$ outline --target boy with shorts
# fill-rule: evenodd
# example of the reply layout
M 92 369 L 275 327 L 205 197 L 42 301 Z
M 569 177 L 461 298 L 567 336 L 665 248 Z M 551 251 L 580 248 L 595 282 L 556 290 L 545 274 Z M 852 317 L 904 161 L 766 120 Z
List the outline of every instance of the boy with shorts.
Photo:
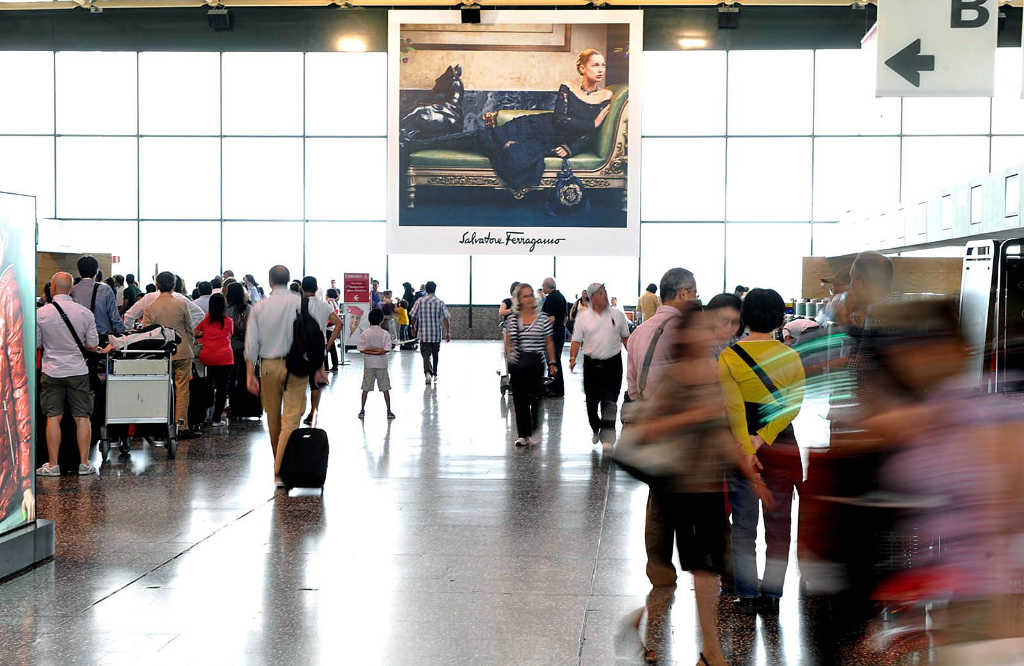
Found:
M 362 388 L 361 409 L 358 416 L 362 420 L 365 416 L 365 406 L 368 394 L 374 387 L 375 382 L 378 389 L 383 392 L 387 410 L 387 419 L 395 419 L 395 414 L 391 411 L 390 390 L 391 386 L 388 371 L 388 355 L 392 348 L 392 338 L 390 332 L 386 331 L 381 325 L 384 319 L 384 313 L 379 309 L 372 309 L 368 315 L 368 321 L 370 325 L 360 336 L 357 348 L 364 356 L 364 366 Z

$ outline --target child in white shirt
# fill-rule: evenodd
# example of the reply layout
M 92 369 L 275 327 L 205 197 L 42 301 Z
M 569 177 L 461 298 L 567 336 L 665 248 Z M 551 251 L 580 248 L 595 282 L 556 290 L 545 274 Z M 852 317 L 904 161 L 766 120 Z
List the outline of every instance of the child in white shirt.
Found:
M 388 371 L 388 355 L 392 349 L 392 338 L 390 332 L 381 327 L 384 317 L 383 312 L 379 309 L 372 309 L 368 315 L 369 326 L 360 336 L 357 348 L 364 356 L 364 365 L 362 386 L 361 409 L 358 416 L 362 420 L 365 416 L 365 406 L 368 394 L 374 387 L 375 382 L 377 387 L 383 394 L 387 409 L 387 416 L 389 420 L 394 419 L 395 415 L 391 410 L 390 391 L 391 387 Z

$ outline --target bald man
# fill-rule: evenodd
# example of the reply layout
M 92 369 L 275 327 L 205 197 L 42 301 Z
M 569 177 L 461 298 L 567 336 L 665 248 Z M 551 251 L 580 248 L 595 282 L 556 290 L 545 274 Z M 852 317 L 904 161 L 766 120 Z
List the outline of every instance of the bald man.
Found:
M 53 302 L 37 309 L 37 347 L 43 350 L 40 389 L 41 404 L 46 418 L 46 441 L 49 460 L 36 470 L 37 476 L 59 476 L 61 472 L 57 463 L 61 437 L 61 424 L 66 400 L 70 407 L 75 423 L 80 459 L 78 475 L 93 475 L 98 470 L 88 462 L 92 432 L 90 419 L 93 409 L 93 398 L 86 359 L 86 351 L 97 351 L 99 340 L 94 315 L 89 309 L 76 303 L 70 296 L 74 280 L 69 273 L 57 272 L 51 279 L 50 285 Z

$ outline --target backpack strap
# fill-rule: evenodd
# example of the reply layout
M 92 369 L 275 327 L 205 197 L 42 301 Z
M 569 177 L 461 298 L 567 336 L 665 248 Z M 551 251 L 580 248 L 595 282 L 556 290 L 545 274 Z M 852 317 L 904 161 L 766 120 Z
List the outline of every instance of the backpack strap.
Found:
M 55 300 L 51 304 L 58 312 L 71 334 L 80 352 L 87 363 L 89 359 L 85 348 L 77 332 L 64 311 Z
M 649 372 L 657 345 L 669 321 L 665 320 L 658 328 L 655 332 L 650 343 L 644 358 L 638 383 L 638 388 L 641 395 L 642 395 L 646 387 Z
M 780 391 L 768 375 L 750 355 L 738 342 L 729 347 L 739 358 L 745 362 L 760 380 L 778 406 L 783 407 L 785 404 Z

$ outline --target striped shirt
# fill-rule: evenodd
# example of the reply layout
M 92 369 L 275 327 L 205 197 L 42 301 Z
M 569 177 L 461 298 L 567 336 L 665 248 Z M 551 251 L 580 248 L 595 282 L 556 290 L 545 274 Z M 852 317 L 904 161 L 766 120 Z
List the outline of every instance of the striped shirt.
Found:
M 450 318 L 450 313 L 445 303 L 432 294 L 428 294 L 417 300 L 410 313 L 412 317 L 416 319 L 417 327 L 417 337 L 420 342 L 433 343 L 440 342 L 444 334 L 443 321 Z
M 520 319 L 520 313 L 515 313 L 509 316 L 506 321 L 506 326 L 514 356 L 526 353 L 540 354 L 546 357 L 547 353 L 547 339 L 552 336 L 553 330 L 552 318 L 546 314 L 538 312 L 535 320 L 528 326 L 523 326 Z

